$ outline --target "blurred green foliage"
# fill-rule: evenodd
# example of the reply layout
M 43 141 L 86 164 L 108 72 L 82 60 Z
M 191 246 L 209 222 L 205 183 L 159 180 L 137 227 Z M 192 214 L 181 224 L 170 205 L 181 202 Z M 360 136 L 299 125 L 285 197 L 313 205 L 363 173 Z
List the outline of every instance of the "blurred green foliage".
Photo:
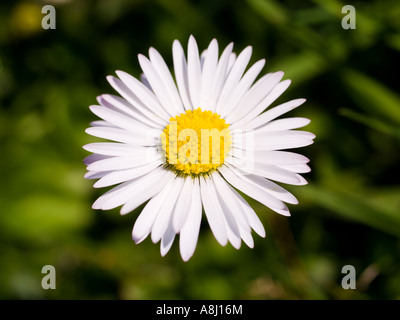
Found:
M 114 0 L 10 1 L 0 3 L 0 173 L 0 298 L 5 299 L 400 299 L 400 184 L 398 178 L 400 159 L 400 98 L 398 80 L 400 41 L 400 2 L 395 0 L 353 1 L 356 11 L 356 30 L 343 30 L 341 25 L 343 1 L 216 0 Z M 95 213 L 90 204 L 104 191 L 95 189 L 83 177 L 85 170 L 82 160 L 87 154 L 80 146 L 97 140 L 83 133 L 89 122 L 95 119 L 88 108 L 99 94 L 113 92 L 104 77 L 120 69 L 139 77 L 138 53 L 146 53 L 150 46 L 157 48 L 172 66 L 171 47 L 174 38 L 186 43 L 190 33 L 196 37 L 200 48 L 205 48 L 213 37 L 217 38 L 221 48 L 233 40 L 236 52 L 251 44 L 254 50 L 252 61 L 267 57 L 266 73 L 281 70 L 294 82 L 279 101 L 307 97 L 307 103 L 291 114 L 313 119 L 307 129 L 317 135 L 315 144 L 301 151 L 311 159 L 312 172 L 306 176 L 310 182 L 308 186 L 290 188 L 299 199 L 300 205 L 291 206 L 292 218 L 281 217 L 249 199 L 267 228 L 267 238 L 255 237 L 255 249 L 219 247 L 204 221 L 194 257 L 187 263 L 181 262 L 177 242 L 165 258 L 161 258 L 158 247 L 148 240 L 136 246 L 131 239 L 131 229 L 139 211 L 120 217 L 117 210 Z M 341 267 L 349 263 L 357 269 L 357 290 L 344 290 L 341 286 Z M 49 263 L 57 269 L 57 290 L 41 289 L 41 268 Z M 41 7 L 46 4 L 54 4 L 57 14 L 56 30 L 43 30 Z

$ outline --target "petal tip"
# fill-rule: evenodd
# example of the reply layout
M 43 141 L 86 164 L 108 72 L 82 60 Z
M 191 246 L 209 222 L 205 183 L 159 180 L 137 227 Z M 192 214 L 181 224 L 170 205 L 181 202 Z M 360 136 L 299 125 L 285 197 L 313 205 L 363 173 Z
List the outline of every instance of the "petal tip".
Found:
M 125 215 L 131 212 L 132 210 L 124 208 L 124 205 L 120 210 L 120 215 Z
M 116 70 L 115 72 L 119 78 L 123 77 L 127 75 L 127 73 L 121 70 Z
M 110 83 L 114 81 L 115 77 L 111 75 L 107 75 L 109 76 L 106 76 L 107 81 Z
M 93 184 L 93 187 L 96 188 L 100 188 L 104 187 L 102 184 L 101 180 L 98 180 L 97 182 Z
M 92 207 L 91 208 L 95 210 L 100 210 L 101 208 L 101 207 L 97 202 L 96 200 L 92 205 Z
M 307 100 L 304 98 L 298 98 L 300 99 L 295 99 L 298 101 L 299 105 L 300 105 L 306 102 Z
M 188 262 L 190 260 L 191 256 L 189 254 L 188 256 L 184 255 L 181 254 L 182 259 L 184 262 Z
M 89 107 L 90 111 L 96 115 L 98 115 L 97 112 L 96 108 L 97 109 L 101 106 L 96 105 L 92 105 L 90 106 Z
M 139 237 L 139 236 L 135 234 L 134 230 L 133 229 L 132 236 L 132 240 L 136 243 L 134 244 L 138 244 L 143 240 L 142 238 L 144 237 Z
M 142 54 L 138 54 L 138 60 L 140 64 L 141 64 L 147 60 L 147 58 Z
M 188 262 L 193 255 L 194 254 L 194 250 L 192 253 L 191 250 L 184 249 L 183 250 L 181 246 L 180 253 L 181 257 L 184 262 Z

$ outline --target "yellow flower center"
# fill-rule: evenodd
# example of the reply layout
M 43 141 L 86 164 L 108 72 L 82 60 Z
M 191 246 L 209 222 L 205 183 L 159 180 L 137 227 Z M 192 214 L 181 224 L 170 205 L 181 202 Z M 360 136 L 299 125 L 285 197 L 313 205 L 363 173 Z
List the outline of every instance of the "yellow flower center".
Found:
M 166 165 L 178 174 L 185 175 L 206 175 L 223 164 L 225 157 L 229 151 L 231 146 L 231 136 L 228 124 L 221 118 L 219 114 L 208 111 L 203 111 L 199 108 L 193 111 L 189 110 L 177 116 L 171 118 L 161 135 L 162 147 L 165 154 Z

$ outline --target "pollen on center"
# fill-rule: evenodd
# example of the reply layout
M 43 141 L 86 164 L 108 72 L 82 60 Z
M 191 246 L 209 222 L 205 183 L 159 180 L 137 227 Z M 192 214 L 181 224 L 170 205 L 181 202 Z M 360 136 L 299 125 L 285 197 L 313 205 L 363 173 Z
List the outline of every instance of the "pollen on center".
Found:
M 195 110 L 189 110 L 174 117 L 170 118 L 169 123 L 165 128 L 161 134 L 162 148 L 165 155 L 166 166 L 179 174 L 186 175 L 204 175 L 209 173 L 223 164 L 226 156 L 230 149 L 232 142 L 229 126 L 220 115 L 211 111 L 203 111 L 199 108 Z

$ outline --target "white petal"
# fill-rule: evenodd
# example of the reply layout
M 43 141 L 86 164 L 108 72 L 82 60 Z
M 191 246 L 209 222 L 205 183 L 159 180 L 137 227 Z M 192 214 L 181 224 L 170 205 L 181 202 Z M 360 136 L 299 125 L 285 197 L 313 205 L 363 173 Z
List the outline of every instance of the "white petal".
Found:
M 258 116 L 267 108 L 286 90 L 290 84 L 290 80 L 285 80 L 275 85 L 268 95 L 255 107 L 250 110 L 239 120 L 235 119 L 232 129 L 239 128 Z M 276 72 L 279 76 L 280 77 L 279 72 Z
M 97 161 L 111 158 L 110 156 L 106 155 L 95 154 L 91 154 L 83 159 L 84 164 L 88 166 Z
M 152 91 L 152 89 L 150 84 L 147 78 L 144 73 L 141 73 L 140 77 L 140 81 L 141 81 L 143 85 L 151 91 Z
M 150 118 L 146 116 L 139 110 L 125 100 L 117 96 L 112 95 L 108 94 L 105 94 L 98 97 L 97 99 L 100 104 L 104 106 L 124 113 L 134 118 L 140 122 L 144 123 L 148 126 L 155 128 L 162 128 L 162 122 L 157 123 L 153 120 L 160 121 L 162 120 L 157 117 Z
M 252 109 L 258 104 L 262 101 L 269 92 L 264 89 L 270 87 L 271 80 L 274 76 L 274 73 L 268 73 L 260 78 L 246 93 L 237 104 L 235 108 L 233 108 L 227 116 L 228 119 L 240 119 L 247 111 Z
M 241 245 L 241 239 L 239 230 L 238 228 L 237 232 L 233 231 L 227 224 L 225 216 L 224 218 L 227 231 L 227 236 L 229 241 L 236 250 L 240 249 Z
M 166 200 L 170 190 L 170 189 L 176 177 L 171 177 L 165 186 L 158 194 L 151 198 L 142 211 L 136 221 L 133 228 L 132 233 L 132 237 L 136 244 L 144 240 L 150 233 L 152 227 L 159 211 L 164 204 Z
M 157 72 L 151 62 L 143 55 L 139 54 L 138 57 L 140 65 L 153 90 L 154 93 L 159 101 L 161 105 L 167 112 L 171 117 L 179 113 L 179 108 L 175 106 L 174 101 L 169 94 L 164 83 L 160 78 Z
M 137 135 L 129 131 L 120 128 L 112 127 L 104 127 L 101 126 L 97 127 L 90 127 L 85 130 L 86 133 L 93 136 L 114 141 L 131 144 L 138 146 L 153 146 L 157 144 L 156 142 L 159 137 L 152 132 L 151 131 L 147 131 L 146 135 L 141 134 Z
M 213 177 L 217 183 L 216 186 L 218 191 L 222 192 L 221 196 L 226 199 L 232 208 L 235 208 L 234 216 L 238 224 L 239 229 L 241 237 L 246 244 L 251 248 L 254 246 L 254 242 L 251 236 L 250 227 L 254 229 L 260 236 L 265 237 L 265 231 L 263 225 L 254 211 L 251 207 L 242 197 L 237 191 L 218 175 L 214 174 Z
M 140 166 L 130 169 L 114 171 L 109 172 L 108 174 L 104 176 L 92 186 L 96 188 L 100 188 L 110 186 L 119 183 L 134 179 L 138 177 L 142 176 L 150 172 L 162 164 L 161 160 L 154 161 L 154 162 Z
M 193 109 L 197 109 L 200 105 L 201 85 L 201 70 L 199 54 L 197 45 L 196 41 L 193 36 L 190 36 L 188 44 L 188 62 L 187 66 L 188 78 L 189 90 L 192 103 Z
M 132 168 L 142 166 L 149 163 L 153 162 L 161 158 L 161 157 L 156 151 L 152 150 L 154 148 L 149 148 L 149 150 L 142 153 L 137 153 L 139 154 L 133 156 L 115 157 L 99 160 L 92 163 L 88 165 L 87 170 L 92 171 L 101 171 L 120 170 Z
M 114 196 L 120 192 L 120 191 L 123 192 L 127 189 L 131 188 L 129 187 L 136 181 L 128 181 L 117 186 L 108 191 L 101 196 L 93 203 L 92 208 L 95 209 L 103 209 L 103 205 L 106 201 Z
M 109 173 L 111 172 L 109 171 L 100 172 L 88 171 L 84 176 L 84 178 L 89 179 L 98 179 L 103 177 Z
M 246 243 L 247 246 L 251 248 L 254 248 L 254 241 L 252 237 L 251 233 L 243 233 L 242 229 L 240 229 L 241 236 L 242 240 Z
M 154 243 L 158 242 L 164 234 L 168 226 L 170 220 L 176 203 L 184 183 L 184 179 L 177 177 L 174 182 L 168 195 L 167 199 L 164 204 L 164 205 L 160 210 L 154 223 L 151 234 L 151 238 Z
M 271 132 L 259 133 L 255 133 L 255 149 L 263 148 L 265 150 L 272 149 L 276 150 L 291 148 L 296 148 L 306 146 L 313 143 L 313 139 L 315 138 L 315 134 L 306 131 L 294 130 L 286 131 Z
M 149 129 L 149 127 L 135 119 L 129 116 L 123 114 L 119 112 L 103 106 L 92 105 L 90 108 L 92 112 L 101 118 L 113 124 L 130 132 L 141 135 Z
M 310 120 L 305 118 L 295 117 L 291 118 L 280 119 L 269 122 L 264 126 L 257 128 L 257 132 L 277 131 L 281 131 L 295 129 L 303 127 L 309 124 Z
M 163 167 L 158 167 L 158 168 L 149 173 L 135 179 L 131 180 L 132 183 L 122 192 L 120 191 L 103 203 L 102 208 L 104 210 L 112 209 L 121 205 L 123 205 L 120 212 L 122 215 L 127 214 L 159 192 L 165 185 L 169 179 L 169 175 Z
M 232 52 L 229 57 L 229 60 L 226 72 L 226 74 L 227 76 L 230 72 L 235 63 L 237 58 L 236 53 Z
M 230 190 L 227 183 L 223 180 L 219 174 L 214 174 L 213 178 L 216 188 L 218 196 L 218 200 L 220 204 L 223 211 L 227 229 L 228 238 L 231 243 L 236 249 L 240 248 L 241 242 L 242 237 L 246 243 L 251 244 L 252 240 L 250 226 L 239 202 Z
M 236 221 L 238 226 L 240 226 L 249 233 L 251 231 L 250 226 L 245 213 L 243 209 L 241 208 L 240 203 L 232 191 L 234 189 L 218 174 L 214 174 L 213 177 L 216 189 L 224 201 L 226 201 L 227 206 L 230 207 L 235 208 L 234 212 L 232 212 Z
M 200 179 L 200 183 L 201 191 L 202 202 L 208 222 L 216 240 L 223 246 L 225 246 L 228 240 L 227 235 L 224 219 L 222 215 L 221 209 L 216 199 L 215 190 L 213 187 L 213 184 L 209 183 L 208 179 Z
M 97 120 L 95 121 L 90 122 L 90 126 L 97 127 L 97 126 L 102 127 L 118 127 L 106 121 L 102 120 Z
M 285 215 L 290 215 L 289 211 L 285 204 L 281 201 L 270 195 L 269 193 L 255 185 L 249 182 L 244 175 L 234 172 L 232 168 L 224 166 L 219 168 L 219 171 L 228 182 L 233 186 L 244 193 L 278 213 Z
M 178 113 L 184 112 L 184 108 L 176 86 L 168 67 L 164 60 L 157 50 L 153 48 L 149 48 L 149 54 L 150 60 L 153 65 L 154 69 L 157 73 L 160 78 L 163 82 L 166 90 L 169 94 L 170 99 Z
M 207 49 L 203 50 L 203 51 L 200 56 L 200 61 L 201 71 L 203 71 L 204 66 L 205 58 L 207 54 Z
M 168 227 L 163 236 L 161 240 L 160 250 L 161 256 L 165 256 L 168 252 L 172 246 L 174 240 L 176 235 L 172 225 L 171 219 L 168 225 L 168 226 Z
M 230 43 L 224 50 L 221 56 L 216 70 L 214 79 L 212 87 L 213 89 L 210 95 L 209 106 L 209 110 L 215 112 L 215 107 L 226 79 L 227 73 L 227 69 L 230 57 L 232 52 L 233 47 L 233 43 Z
M 187 177 L 178 199 L 174 212 L 173 217 L 173 226 L 176 233 L 179 233 L 187 218 L 191 205 L 191 201 L 193 189 L 193 180 L 191 177 Z
M 173 60 L 175 76 L 177 84 L 182 101 L 184 105 L 185 110 L 189 110 L 193 109 L 192 103 L 190 97 L 189 87 L 188 80 L 187 65 L 183 49 L 179 41 L 175 40 L 173 43 Z
M 145 151 L 146 151 L 146 147 L 134 145 L 120 143 L 106 142 L 102 142 L 98 143 L 93 143 L 83 146 L 84 149 L 88 151 L 93 153 L 102 154 L 110 156 L 129 156 L 136 155 Z
M 188 261 L 193 254 L 195 250 L 198 238 L 200 227 L 202 215 L 201 193 L 200 190 L 199 179 L 195 179 L 193 185 L 191 199 L 190 203 L 191 203 L 190 209 L 188 213 L 188 216 L 180 232 L 180 252 L 183 260 Z
M 304 164 L 310 161 L 307 157 L 297 153 L 285 151 L 257 150 L 244 150 L 233 148 L 230 152 L 234 157 L 245 161 L 261 162 L 265 164 L 269 164 L 281 166 L 288 165 Z
M 216 199 L 220 207 L 222 212 L 222 216 L 224 220 L 224 224 L 226 229 L 228 239 L 234 248 L 239 249 L 241 245 L 241 239 L 238 225 L 228 205 L 221 196 L 220 194 L 214 187 L 214 190 L 216 190 Z M 213 183 L 210 180 L 210 184 Z
M 225 101 L 219 100 L 218 102 L 221 106 L 219 110 L 222 117 L 224 118 L 234 110 L 242 98 L 249 89 L 260 72 L 265 64 L 265 60 L 263 59 L 254 64 L 246 73 L 240 81 L 234 90 L 231 95 L 227 96 Z
M 295 131 L 283 131 L 271 132 L 257 133 L 247 138 L 245 133 L 245 139 L 254 139 L 254 150 L 278 150 L 303 147 L 312 144 L 315 137 L 315 135 L 309 132 L 303 131 L 293 130 Z M 242 137 L 237 136 L 233 136 L 233 141 L 234 145 L 240 146 L 243 142 Z
M 220 112 L 222 104 L 227 101 L 227 100 L 236 88 L 250 59 L 252 52 L 252 47 L 248 46 L 242 51 L 236 60 L 229 74 L 226 79 L 219 98 L 217 103 L 216 112 Z
M 121 80 L 112 76 L 108 76 L 107 80 L 116 91 L 131 104 L 145 115 L 158 123 L 164 123 L 168 121 L 169 117 L 168 113 L 164 109 L 157 100 L 153 93 L 141 82 L 135 78 L 128 74 L 122 71 L 116 71 L 117 75 L 121 78 Z
M 249 182 L 261 188 L 276 198 L 282 201 L 292 204 L 298 204 L 298 200 L 288 191 L 275 183 L 261 176 L 251 174 L 249 175 L 245 175 L 245 179 Z
M 307 100 L 303 99 L 295 99 L 277 106 L 269 110 L 268 110 L 252 120 L 245 124 L 246 125 L 241 126 L 242 129 L 254 129 L 264 125 L 270 121 L 280 116 L 281 115 L 290 111 L 304 103 Z
M 301 173 L 307 173 L 311 171 L 311 168 L 306 164 L 298 164 L 294 165 L 281 165 L 280 167 L 284 169 L 292 172 Z
M 259 236 L 264 237 L 265 237 L 265 230 L 259 218 L 253 209 L 247 202 L 237 191 L 232 188 L 233 193 L 240 202 L 241 206 L 243 209 L 245 213 L 251 227 Z
M 146 176 L 140 177 L 141 181 L 138 181 L 135 186 L 137 193 L 133 195 L 131 191 L 130 197 L 123 198 L 123 201 L 125 203 L 121 209 L 120 214 L 124 215 L 130 212 L 135 209 L 140 205 L 154 196 L 160 192 L 165 186 L 170 179 L 173 174 L 167 170 L 166 170 L 161 167 L 159 167 L 150 173 Z M 126 202 L 125 200 L 126 198 L 131 199 Z M 150 177 L 148 176 L 152 173 L 155 173 Z
M 269 73 L 261 77 L 245 94 L 236 105 L 225 118 L 228 123 L 233 123 L 237 121 L 243 117 L 247 113 L 261 103 L 265 97 L 269 94 L 272 89 L 280 80 L 283 76 L 283 72 L 278 72 L 274 73 Z
M 158 168 L 153 171 L 141 177 L 123 183 L 119 185 L 108 191 L 98 198 L 93 205 L 93 209 L 101 209 L 106 210 L 114 208 L 119 206 L 125 203 L 139 192 L 148 185 L 154 184 L 154 182 L 165 177 L 168 171 L 162 168 Z M 140 186 L 140 190 L 137 190 L 139 186 Z
M 237 167 L 245 172 L 267 178 L 276 181 L 288 184 L 295 185 L 300 185 L 304 182 L 297 174 L 274 165 L 270 165 L 259 162 L 254 162 L 251 166 L 247 165 L 239 166 Z
M 204 63 L 202 69 L 201 84 L 200 107 L 204 109 L 209 108 L 211 100 L 211 95 L 213 88 L 213 84 L 218 62 L 218 43 L 214 38 L 210 44 L 206 52 L 204 59 Z

